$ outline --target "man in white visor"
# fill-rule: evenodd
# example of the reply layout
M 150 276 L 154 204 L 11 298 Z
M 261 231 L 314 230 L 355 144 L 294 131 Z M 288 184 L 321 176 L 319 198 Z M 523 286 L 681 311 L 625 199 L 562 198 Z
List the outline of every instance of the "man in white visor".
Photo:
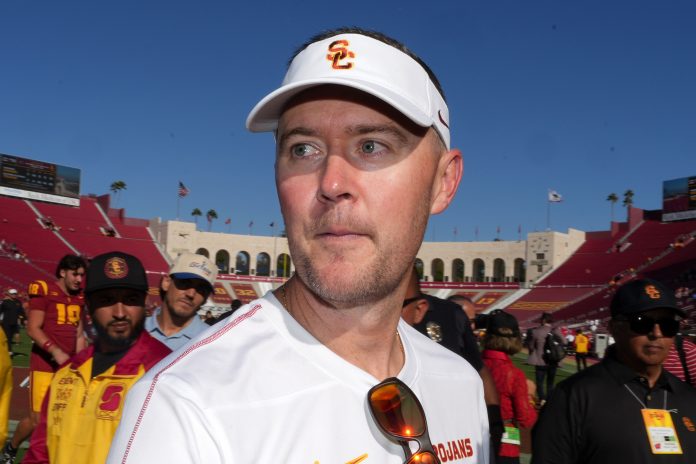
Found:
M 293 58 L 282 85 L 259 102 L 247 118 L 248 129 L 276 133 L 275 178 L 296 274 L 282 286 L 240 309 L 219 330 L 198 336 L 186 351 L 164 361 L 131 390 L 108 463 L 232 463 L 488 463 L 489 434 L 481 379 L 466 361 L 415 331 L 400 319 L 408 279 L 430 215 L 444 212 L 454 197 L 462 175 L 461 152 L 450 149 L 449 112 L 434 75 L 417 57 L 397 42 L 380 34 L 356 29 L 340 29 L 313 38 Z

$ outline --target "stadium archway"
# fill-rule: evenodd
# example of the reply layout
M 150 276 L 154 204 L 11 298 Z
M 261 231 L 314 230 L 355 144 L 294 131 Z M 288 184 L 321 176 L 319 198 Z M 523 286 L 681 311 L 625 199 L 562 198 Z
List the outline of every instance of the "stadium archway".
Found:
M 431 265 L 431 274 L 433 278 L 433 281 L 440 282 L 444 281 L 444 264 L 443 259 L 437 258 L 432 260 Z
M 270 267 L 271 261 L 270 257 L 267 253 L 263 252 L 257 255 L 256 260 L 256 275 L 261 276 L 270 276 Z
M 493 282 L 505 282 L 505 264 L 504 260 L 500 258 L 495 258 L 493 265 Z
M 291 267 L 291 257 L 287 254 L 283 253 L 278 256 L 277 260 L 276 271 L 276 275 L 279 277 L 290 277 Z
M 452 282 L 464 282 L 465 271 L 464 260 L 456 258 L 452 262 Z
M 250 260 L 249 255 L 246 251 L 241 251 L 237 253 L 236 258 L 235 269 L 235 273 L 241 275 L 249 275 L 249 264 Z
M 416 258 L 414 264 L 418 277 L 419 280 L 423 280 L 424 272 L 424 264 L 422 260 L 418 258 Z
M 472 270 L 472 280 L 475 282 L 485 282 L 485 264 L 483 260 L 478 258 L 473 261 Z
M 230 257 L 229 253 L 225 250 L 219 250 L 216 254 L 215 262 L 219 272 L 224 273 L 229 273 L 229 269 Z
M 526 265 L 525 260 L 521 258 L 517 258 L 514 262 L 514 280 L 517 282 L 526 282 Z
M 208 258 L 210 257 L 209 251 L 207 249 L 203 248 L 198 248 L 200 249 L 196 250 L 195 254 L 198 254 L 204 256 Z

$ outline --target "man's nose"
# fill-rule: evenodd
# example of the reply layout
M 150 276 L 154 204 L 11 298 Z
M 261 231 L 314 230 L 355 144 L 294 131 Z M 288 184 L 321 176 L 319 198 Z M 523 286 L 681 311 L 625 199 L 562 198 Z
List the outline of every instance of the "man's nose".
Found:
M 352 175 L 355 168 L 343 157 L 338 154 L 329 153 L 325 160 L 323 168 L 320 174 L 318 194 L 318 199 L 323 202 L 335 202 L 344 199 L 349 199 L 354 198 L 355 193 Z

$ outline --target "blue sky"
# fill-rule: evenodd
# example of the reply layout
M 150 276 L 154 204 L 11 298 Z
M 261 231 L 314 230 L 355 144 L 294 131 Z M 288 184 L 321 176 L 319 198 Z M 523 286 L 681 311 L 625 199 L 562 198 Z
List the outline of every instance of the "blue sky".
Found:
M 431 66 L 443 84 L 450 108 L 453 146 L 462 149 L 466 163 L 463 184 L 450 210 L 432 219 L 425 240 L 452 240 L 455 226 L 460 240 L 474 240 L 477 227 L 480 241 L 495 238 L 498 225 L 503 239 L 516 240 L 518 225 L 524 232 L 546 229 L 547 188 L 563 194 L 564 202 L 552 206 L 552 229 L 606 230 L 611 212 L 606 195 L 632 189 L 636 206 L 648 209 L 661 208 L 662 181 L 696 174 L 696 3 L 685 1 L 407 1 L 297 2 L 143 1 L 122 0 L 117 2 L 5 0 L 0 3 L 0 152 L 81 168 L 83 193 L 106 193 L 113 180 L 124 180 L 129 186 L 118 203 L 133 217 L 175 219 L 179 179 L 192 191 L 181 203 L 181 217 L 188 220 L 192 208 L 215 209 L 220 217 L 212 230 L 227 231 L 224 220 L 232 218 L 231 232 L 246 233 L 252 219 L 255 234 L 271 234 L 268 223 L 281 221 L 273 180 L 273 140 L 270 134 L 249 134 L 243 125 L 250 108 L 281 81 L 289 55 L 313 33 L 348 24 L 379 30 L 404 42 Z M 617 204 L 616 217 L 625 214 Z

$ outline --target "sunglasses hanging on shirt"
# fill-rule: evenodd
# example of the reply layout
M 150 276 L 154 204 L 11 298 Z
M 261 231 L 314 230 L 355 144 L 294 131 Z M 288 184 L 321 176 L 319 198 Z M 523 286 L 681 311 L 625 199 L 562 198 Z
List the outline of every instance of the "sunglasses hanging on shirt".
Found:
M 396 378 L 388 378 L 371 388 L 368 393 L 368 404 L 373 417 L 382 431 L 392 439 L 398 442 L 404 451 L 406 459 L 403 464 L 441 464 L 432 446 L 428 433 L 426 420 L 423 408 L 413 391 L 404 383 Z M 416 452 L 412 452 L 409 444 L 414 441 L 418 443 L 418 448 Z

